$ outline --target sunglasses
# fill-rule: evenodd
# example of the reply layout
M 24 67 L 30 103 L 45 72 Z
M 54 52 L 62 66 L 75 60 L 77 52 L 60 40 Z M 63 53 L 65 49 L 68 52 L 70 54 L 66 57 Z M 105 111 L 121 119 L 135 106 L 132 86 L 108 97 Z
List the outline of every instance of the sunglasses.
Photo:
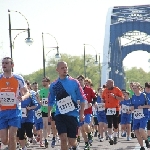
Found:
M 83 79 L 78 79 L 78 81 L 83 81 Z

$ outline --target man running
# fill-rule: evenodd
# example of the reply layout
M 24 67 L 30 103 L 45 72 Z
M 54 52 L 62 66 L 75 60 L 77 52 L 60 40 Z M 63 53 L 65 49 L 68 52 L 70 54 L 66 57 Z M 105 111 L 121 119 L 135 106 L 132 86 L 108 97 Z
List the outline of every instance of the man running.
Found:
M 52 108 L 55 103 L 56 105 L 55 120 L 56 126 L 61 142 L 61 150 L 68 150 L 68 145 L 70 145 L 72 146 L 72 150 L 77 150 L 77 144 L 76 139 L 78 123 L 78 116 L 80 117 L 80 121 L 83 121 L 84 119 L 84 111 L 85 101 L 86 97 L 84 95 L 83 90 L 80 85 L 78 81 L 68 75 L 68 67 L 66 62 L 62 61 L 63 62 L 58 62 L 56 70 L 58 72 L 59 76 L 59 78 L 51 84 L 50 88 L 49 101 L 48 100 L 49 108 L 49 117 Z M 77 100 L 80 100 L 80 107 L 81 105 L 80 113 L 79 113 L 77 105 Z M 67 142 L 68 140 L 68 144 L 67 146 Z
M 114 86 L 114 81 L 112 79 L 108 79 L 106 84 L 106 88 L 104 90 L 102 94 L 102 99 L 104 99 L 105 105 L 106 117 L 108 124 L 108 135 L 110 139 L 110 144 L 113 145 L 111 144 L 116 144 L 117 142 L 118 125 L 118 121 L 120 105 L 119 105 L 121 100 L 125 100 L 124 99 L 122 92 L 119 88 Z M 112 125 L 113 123 L 114 131 L 114 138 L 113 140 L 112 133 Z
M 16 150 L 16 137 L 17 129 L 21 127 L 21 114 L 22 116 L 21 107 L 21 101 L 23 101 L 29 97 L 30 95 L 25 83 L 25 82 L 22 76 L 12 73 L 12 68 L 14 67 L 14 63 L 11 57 L 6 57 L 2 59 L 2 66 L 3 72 L 4 73 L 0 74 L 0 110 L 1 108 L 0 117 L 0 129 L 1 135 L 4 135 L 1 138 L 1 140 L 4 145 L 8 145 L 8 149 L 11 150 Z

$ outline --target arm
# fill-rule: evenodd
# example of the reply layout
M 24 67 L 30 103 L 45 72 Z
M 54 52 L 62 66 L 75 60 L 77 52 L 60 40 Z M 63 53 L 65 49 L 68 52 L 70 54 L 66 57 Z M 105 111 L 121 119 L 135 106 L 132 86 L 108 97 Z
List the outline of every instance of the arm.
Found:
M 53 92 L 53 87 L 52 89 L 53 84 L 51 84 L 49 90 L 48 103 L 48 117 L 52 116 L 51 115 L 51 111 L 53 107 L 53 105 L 54 105 L 56 100 L 55 96 Z
M 28 98 L 29 98 L 30 94 L 28 89 L 26 88 L 28 87 L 24 87 L 20 89 L 21 95 L 23 96 L 20 97 L 18 96 L 19 99 L 23 101 Z

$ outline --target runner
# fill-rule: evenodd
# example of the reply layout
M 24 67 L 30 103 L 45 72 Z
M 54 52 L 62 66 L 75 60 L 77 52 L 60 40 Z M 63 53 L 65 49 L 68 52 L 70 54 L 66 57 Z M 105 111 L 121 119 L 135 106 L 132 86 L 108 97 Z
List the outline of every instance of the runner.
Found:
M 37 101 L 35 95 L 35 93 L 32 89 L 31 91 L 31 87 L 29 81 L 26 81 L 27 86 L 29 91 L 30 91 L 30 97 L 26 99 L 27 100 L 21 102 L 22 117 L 21 122 L 21 128 L 19 128 L 18 133 L 20 146 L 21 148 L 19 149 L 23 150 L 27 150 L 26 144 L 25 141 L 26 143 L 26 138 L 27 138 L 30 143 L 36 144 L 36 139 L 34 137 L 32 130 L 33 130 L 34 116 L 34 110 L 37 106 Z M 25 136 L 26 134 L 26 137 Z
M 150 108 L 150 100 L 146 97 L 145 93 L 142 93 L 141 87 L 139 83 L 138 82 L 134 82 L 136 83 L 133 83 L 133 88 L 132 88 L 135 94 L 132 97 L 132 104 L 131 108 L 132 112 L 134 110 L 133 128 L 133 130 L 134 130 L 138 141 L 141 147 L 140 150 L 145 150 L 144 146 L 143 145 L 143 140 L 145 140 L 146 146 L 148 149 L 149 147 L 149 143 L 147 137 L 147 133 L 146 135 L 145 129 L 147 125 L 148 117 L 148 108 Z
M 145 85 L 145 91 L 144 92 L 149 99 L 150 101 L 150 83 L 148 82 L 146 82 Z M 150 109 L 148 110 L 149 114 L 148 116 L 149 116 L 148 118 L 147 127 L 148 140 L 150 143 L 150 113 Z
M 129 92 L 127 91 L 123 91 L 124 99 L 125 100 L 120 102 L 121 108 L 121 130 L 123 131 L 122 133 L 122 137 L 126 137 L 126 131 L 127 133 L 127 141 L 130 141 L 131 140 L 130 136 L 131 132 L 131 127 L 132 115 L 132 111 L 130 111 L 131 101 L 131 99 L 129 97 Z
M 0 132 L 2 136 L 1 135 L 1 140 L 4 145 L 8 145 L 8 149 L 11 150 L 16 150 L 16 137 L 17 129 L 21 127 L 21 114 L 22 116 L 21 109 L 21 101 L 23 101 L 29 97 L 29 92 L 27 88 L 24 80 L 22 76 L 18 75 L 15 74 L 11 71 L 14 66 L 14 64 L 13 60 L 9 57 L 6 57 L 2 59 L 2 66 L 3 72 L 4 73 L 0 74 L 0 103 L 1 101 L 0 110 L 1 108 L 0 117 Z M 8 99 L 7 100 L 7 101 L 4 100 Z
M 42 100 L 38 103 L 41 103 L 42 116 L 43 120 L 43 136 L 45 140 L 45 147 L 48 148 L 48 138 L 47 140 L 48 136 L 48 97 L 49 91 L 50 81 L 49 77 L 45 77 L 42 79 L 42 83 L 43 87 L 40 91 L 39 93 L 40 95 L 40 100 Z
M 84 150 L 89 150 L 89 148 L 92 142 L 93 142 L 93 138 L 92 136 L 90 122 L 91 124 L 92 114 L 92 102 L 95 97 L 96 99 L 96 96 L 93 90 L 93 88 L 92 90 L 89 86 L 85 86 L 84 82 L 85 78 L 83 75 L 79 75 L 77 78 L 80 84 L 84 91 L 84 95 L 85 94 L 87 99 L 84 113 L 85 117 L 84 121 L 80 123 L 81 127 L 82 137 L 83 137 L 85 142 L 85 146 Z
M 58 62 L 56 70 L 58 72 L 59 76 L 59 77 L 56 81 L 52 83 L 50 87 L 49 104 L 49 116 L 52 116 L 50 115 L 53 105 L 56 104 L 55 120 L 56 126 L 61 143 L 61 150 L 68 150 L 68 145 L 71 145 L 72 146 L 72 150 L 77 150 L 77 143 L 76 138 L 78 125 L 78 121 L 77 119 L 79 115 L 80 117 L 80 121 L 83 121 L 84 117 L 84 111 L 85 101 L 86 97 L 85 97 L 82 89 L 77 80 L 76 80 L 68 75 L 68 70 L 67 63 L 63 61 L 62 62 Z M 81 108 L 79 113 L 78 109 L 77 104 L 77 100 L 80 100 L 80 104 Z M 68 144 L 67 143 L 68 140 Z
M 106 84 L 106 88 L 104 90 L 102 94 L 102 99 L 104 99 L 105 105 L 106 118 L 108 123 L 108 135 L 110 139 L 110 145 L 115 144 L 117 144 L 118 130 L 118 121 L 120 105 L 118 104 L 120 104 L 120 100 L 123 100 L 124 98 L 122 93 L 120 89 L 119 88 L 114 86 L 114 81 L 112 79 L 108 79 Z M 112 130 L 114 127 L 114 139 L 112 136 Z M 112 125 L 113 123 L 113 127 L 112 129 Z
M 98 89 L 98 93 L 97 102 L 96 101 L 95 106 L 97 109 L 97 116 L 100 132 L 100 142 L 103 142 L 104 140 L 103 132 L 105 131 L 106 139 L 107 141 L 108 139 L 107 132 L 107 128 L 108 126 L 106 117 L 105 108 L 105 104 L 102 98 L 101 98 L 102 96 L 103 88 L 99 87 Z

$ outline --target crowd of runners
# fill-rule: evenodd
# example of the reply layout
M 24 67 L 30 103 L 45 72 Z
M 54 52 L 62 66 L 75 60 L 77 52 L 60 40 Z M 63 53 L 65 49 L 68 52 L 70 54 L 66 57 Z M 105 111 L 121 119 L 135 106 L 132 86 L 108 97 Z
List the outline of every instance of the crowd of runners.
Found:
M 24 80 L 22 76 L 13 73 L 12 70 L 14 63 L 12 59 L 8 57 L 2 58 L 2 66 L 3 72 L 0 76 L 0 133 L 1 143 L 9 146 L 5 149 L 12 150 L 16 150 L 17 147 L 20 150 L 26 150 L 32 144 L 40 143 L 39 147 L 52 148 L 56 147 L 57 141 L 60 141 L 61 150 L 80 150 L 80 138 L 84 139 L 85 145 L 84 150 L 90 150 L 93 140 L 93 136 L 98 138 L 100 143 L 107 139 L 111 146 L 118 143 L 118 136 L 126 137 L 123 139 L 129 141 L 133 138 L 136 138 L 141 147 L 140 150 L 145 150 L 144 144 L 148 148 L 149 148 L 150 136 L 150 83 L 146 82 L 144 88 L 137 82 L 130 82 L 130 91 L 116 87 L 114 82 L 111 78 L 107 80 L 106 84 L 96 90 L 93 89 L 92 81 L 82 75 L 75 78 L 69 77 L 67 63 L 63 61 L 58 63 L 56 69 L 58 77 L 52 84 L 49 77 L 41 77 L 41 81 L 36 81 L 31 84 L 28 80 Z M 43 89 L 38 88 L 38 82 L 42 82 Z M 52 137 L 52 141 L 48 141 L 48 137 Z M 120 130 L 122 134 L 118 134 Z M 143 142 L 144 139 L 145 144 Z

